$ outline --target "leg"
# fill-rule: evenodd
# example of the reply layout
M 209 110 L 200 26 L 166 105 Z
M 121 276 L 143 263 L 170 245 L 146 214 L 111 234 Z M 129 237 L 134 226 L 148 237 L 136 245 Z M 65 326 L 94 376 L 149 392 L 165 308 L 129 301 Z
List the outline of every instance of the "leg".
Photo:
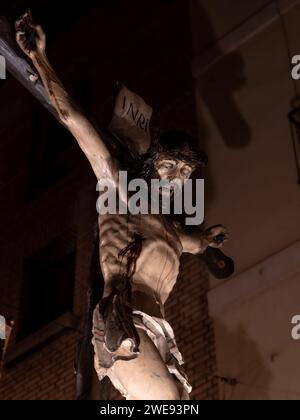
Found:
M 140 353 L 137 358 L 129 361 L 117 361 L 109 371 L 109 377 L 114 386 L 123 394 L 126 392 L 126 398 L 129 400 L 180 400 L 180 396 L 177 388 L 176 381 L 169 372 L 158 351 L 152 341 L 144 331 L 138 328 L 138 332 L 141 340 L 140 347 Z

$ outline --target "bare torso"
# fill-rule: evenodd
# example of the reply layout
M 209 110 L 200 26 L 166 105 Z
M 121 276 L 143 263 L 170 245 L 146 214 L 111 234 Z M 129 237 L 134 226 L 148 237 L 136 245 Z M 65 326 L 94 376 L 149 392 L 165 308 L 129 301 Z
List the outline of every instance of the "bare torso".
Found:
M 99 217 L 100 245 L 100 260 L 105 283 L 105 287 L 104 296 L 109 294 L 111 290 L 111 281 L 126 271 L 126 258 L 120 257 L 120 253 L 134 240 L 134 235 L 137 234 L 143 238 L 141 251 L 137 258 L 136 264 L 136 268 L 131 280 L 132 291 L 138 290 L 151 295 L 162 303 L 165 302 L 173 288 L 179 271 L 179 262 L 182 251 L 182 245 L 174 227 L 161 215 L 107 215 Z

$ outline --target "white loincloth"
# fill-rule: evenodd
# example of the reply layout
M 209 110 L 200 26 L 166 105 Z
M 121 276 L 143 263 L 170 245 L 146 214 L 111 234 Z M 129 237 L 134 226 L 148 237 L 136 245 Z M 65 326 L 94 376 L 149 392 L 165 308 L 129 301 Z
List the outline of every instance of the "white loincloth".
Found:
M 143 329 L 147 334 L 158 350 L 163 361 L 171 374 L 175 376 L 181 384 L 182 388 L 181 400 L 185 400 L 189 399 L 188 395 L 192 389 L 183 370 L 182 366 L 184 362 L 176 343 L 173 330 L 169 323 L 165 319 L 150 316 L 141 311 L 133 310 L 133 321 L 136 328 Z M 138 353 L 132 351 L 133 345 L 132 340 L 128 339 L 123 341 L 122 345 L 116 352 L 112 352 L 107 349 L 104 340 L 104 323 L 99 310 L 98 306 L 94 310 L 93 325 L 93 337 L 92 341 L 95 353 L 94 362 L 97 374 L 100 381 L 106 376 L 110 377 L 111 369 L 115 360 L 121 358 L 129 360 L 138 357 Z M 126 390 L 118 380 L 114 376 L 114 385 L 118 390 L 126 399 L 131 399 Z

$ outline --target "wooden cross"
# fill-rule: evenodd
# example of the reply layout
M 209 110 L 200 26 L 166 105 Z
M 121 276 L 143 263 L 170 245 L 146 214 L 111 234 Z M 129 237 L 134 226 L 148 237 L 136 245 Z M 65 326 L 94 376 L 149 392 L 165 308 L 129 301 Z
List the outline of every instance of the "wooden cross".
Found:
M 39 102 L 62 124 L 56 110 L 52 104 L 37 72 L 29 60 L 20 49 L 15 39 L 15 32 L 7 20 L 4 16 L 0 16 L 0 56 L 4 57 L 6 64 L 6 68 Z M 113 155 L 120 159 L 120 161 L 128 160 L 132 160 L 132 156 L 129 151 L 127 145 L 123 143 L 121 139 L 116 137 L 113 133 L 104 127 L 100 126 L 93 121 L 93 122 L 106 145 Z

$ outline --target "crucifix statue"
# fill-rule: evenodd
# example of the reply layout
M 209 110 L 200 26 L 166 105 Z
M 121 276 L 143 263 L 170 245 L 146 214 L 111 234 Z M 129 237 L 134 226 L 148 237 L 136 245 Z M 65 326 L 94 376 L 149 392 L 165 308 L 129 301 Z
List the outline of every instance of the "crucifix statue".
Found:
M 201 254 L 212 274 L 223 279 L 233 273 L 233 262 L 219 250 L 228 238 L 228 232 L 221 224 L 202 231 L 199 227 L 188 229 L 171 215 L 160 214 L 132 214 L 124 212 L 115 214 L 99 214 L 98 222 L 99 232 L 99 257 L 104 280 L 104 294 L 94 309 L 93 328 L 94 364 L 99 380 L 107 376 L 125 398 L 133 400 L 173 400 L 188 399 L 191 388 L 182 366 L 183 360 L 176 343 L 172 328 L 165 318 L 164 305 L 174 287 L 179 271 L 180 256 L 184 253 Z M 196 169 L 206 165 L 206 153 L 192 150 L 190 146 L 190 138 L 187 134 L 177 131 L 160 132 L 152 141 L 149 128 L 151 111 L 145 102 L 124 87 L 120 87 L 116 111 L 109 130 L 97 127 L 74 103 L 50 64 L 45 51 L 46 37 L 41 27 L 33 23 L 30 12 L 26 12 L 16 23 L 16 39 L 20 48 L 32 63 L 23 59 L 1 33 L 0 38 L 0 53 L 4 51 L 8 63 L 8 67 L 72 134 L 88 160 L 98 181 L 107 180 L 115 186 L 118 195 L 122 198 L 119 182 L 120 171 L 128 171 L 130 177 L 141 178 L 149 184 L 151 180 L 172 181 L 184 185 Z M 126 130 L 122 124 L 122 113 L 126 109 L 133 123 Z M 162 196 L 167 194 L 172 201 L 173 189 L 162 190 L 158 193 Z

